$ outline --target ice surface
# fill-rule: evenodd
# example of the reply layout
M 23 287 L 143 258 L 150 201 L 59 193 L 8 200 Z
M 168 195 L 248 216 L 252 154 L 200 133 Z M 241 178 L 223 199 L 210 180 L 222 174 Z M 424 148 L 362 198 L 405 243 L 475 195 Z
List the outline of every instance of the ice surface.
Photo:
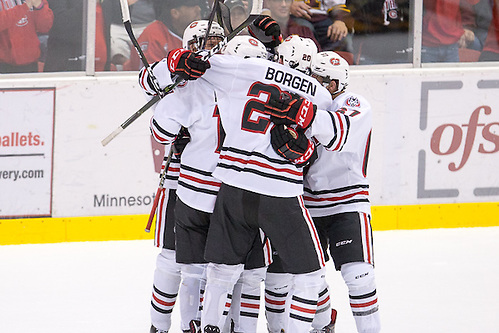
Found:
M 0 246 L 0 332 L 57 333 L 148 333 L 150 296 L 155 259 L 158 252 L 151 240 L 141 241 L 118 241 Z M 377 286 L 383 332 L 396 333 L 499 332 L 499 227 L 483 228 L 443 229 L 404 231 L 379 231 L 374 233 Z M 328 281 L 331 285 L 333 306 L 338 310 L 337 333 L 352 333 L 357 331 L 348 304 L 347 290 L 339 274 L 328 265 Z M 176 307 L 172 332 L 179 332 L 179 315 Z M 266 333 L 264 317 L 260 315 L 258 332 Z

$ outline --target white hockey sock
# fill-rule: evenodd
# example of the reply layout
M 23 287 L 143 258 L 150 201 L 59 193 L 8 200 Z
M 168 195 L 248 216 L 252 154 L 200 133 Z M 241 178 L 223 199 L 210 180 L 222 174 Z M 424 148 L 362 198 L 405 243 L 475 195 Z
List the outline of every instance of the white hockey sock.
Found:
M 312 323 L 317 307 L 317 302 L 319 293 L 324 284 L 325 273 L 325 269 L 323 268 L 310 273 L 293 275 L 294 282 L 293 285 L 293 293 L 291 300 L 289 318 L 287 328 L 284 332 L 291 333 L 301 333 L 310 331 L 312 328 Z
M 317 304 L 317 310 L 312 323 L 312 327 L 319 330 L 330 324 L 331 320 L 331 305 L 329 287 L 326 281 L 324 279 L 324 284 L 319 296 Z
M 282 273 L 271 273 L 267 272 L 265 279 L 265 314 L 267 321 L 267 328 L 270 333 L 279 333 L 287 326 L 288 314 L 286 313 L 287 301 L 292 287 L 293 279 L 292 274 Z
M 154 274 L 153 287 L 151 299 L 151 307 L 150 311 L 151 319 L 151 324 L 157 328 L 165 331 L 170 329 L 171 325 L 171 319 L 172 311 L 176 301 L 180 282 L 180 265 L 175 262 L 175 252 L 172 250 L 163 249 L 161 253 L 157 256 L 156 267 Z
M 350 305 L 356 324 L 358 333 L 378 333 L 381 327 L 378 309 L 378 304 L 374 271 L 372 265 L 364 262 L 356 262 L 342 265 L 341 270 L 342 275 L 349 290 Z
M 181 329 L 185 330 L 189 329 L 189 322 L 192 320 L 200 320 L 199 311 L 201 296 L 201 285 L 204 278 L 207 264 L 181 264 L 181 271 L 182 281 L 179 294 L 181 325 Z
M 256 333 L 260 303 L 261 283 L 264 279 L 266 270 L 267 267 L 249 270 L 244 270 L 235 286 L 232 298 L 232 304 L 230 310 L 231 315 L 230 316 L 234 322 L 234 332 Z
M 243 264 L 233 265 L 229 265 L 209 263 L 207 269 L 207 281 L 205 291 L 205 295 L 201 320 L 203 329 L 207 325 L 211 325 L 216 326 L 222 329 L 224 325 L 230 305 L 230 300 L 229 295 L 231 295 L 235 285 L 243 270 Z

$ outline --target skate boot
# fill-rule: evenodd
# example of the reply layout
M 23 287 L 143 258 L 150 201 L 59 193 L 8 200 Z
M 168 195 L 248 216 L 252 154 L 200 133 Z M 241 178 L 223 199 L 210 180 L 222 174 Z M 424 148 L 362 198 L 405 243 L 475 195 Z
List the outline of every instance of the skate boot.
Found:
M 219 327 L 211 325 L 206 325 L 204 328 L 204 333 L 220 333 L 220 331 Z
M 151 325 L 150 332 L 151 333 L 168 333 L 168 331 L 164 330 L 157 329 L 157 328 L 153 326 L 155 325 Z
M 201 322 L 198 320 L 191 320 L 189 324 L 189 329 L 187 330 L 183 330 L 183 333 L 201 333 Z

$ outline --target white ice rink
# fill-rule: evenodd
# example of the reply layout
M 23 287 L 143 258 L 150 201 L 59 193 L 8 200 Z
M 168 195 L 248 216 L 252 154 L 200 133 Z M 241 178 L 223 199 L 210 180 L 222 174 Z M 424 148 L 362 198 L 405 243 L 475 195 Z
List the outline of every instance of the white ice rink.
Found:
M 148 241 L 133 241 L 90 242 L 30 245 L 0 246 L 0 333 L 24 332 L 34 333 L 148 333 L 150 293 L 155 260 L 158 250 Z M 499 333 L 499 227 L 484 228 L 445 229 L 374 232 L 376 269 L 382 329 L 386 333 L 459 333 Z M 328 278 L 333 291 L 332 298 L 334 307 L 338 310 L 337 333 L 357 332 L 348 305 L 347 291 L 340 276 L 329 267 Z M 174 326 L 171 332 L 179 332 L 178 312 L 174 311 Z M 259 332 L 266 332 L 264 318 L 259 318 Z

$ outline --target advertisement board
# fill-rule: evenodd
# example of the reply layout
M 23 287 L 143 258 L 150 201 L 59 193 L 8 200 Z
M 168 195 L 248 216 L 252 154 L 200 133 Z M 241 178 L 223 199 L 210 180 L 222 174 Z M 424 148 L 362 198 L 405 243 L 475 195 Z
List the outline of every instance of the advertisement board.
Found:
M 28 217 L 51 216 L 52 210 L 52 185 L 55 93 L 55 88 L 37 88 L 35 89 L 16 89 L 0 90 L 0 218 L 15 217 Z

